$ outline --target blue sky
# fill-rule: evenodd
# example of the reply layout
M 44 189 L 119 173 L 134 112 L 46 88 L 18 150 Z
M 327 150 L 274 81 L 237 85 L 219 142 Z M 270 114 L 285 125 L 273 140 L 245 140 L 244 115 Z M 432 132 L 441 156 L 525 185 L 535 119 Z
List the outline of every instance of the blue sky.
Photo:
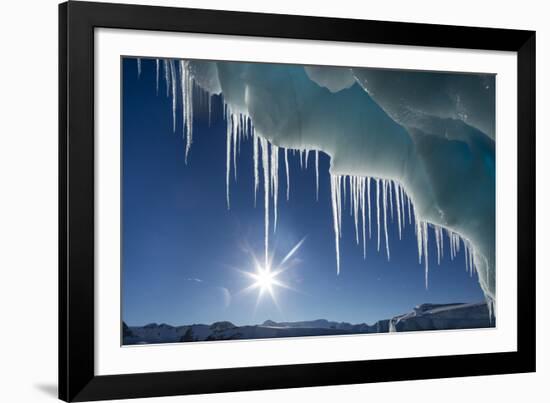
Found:
M 254 208 L 254 190 L 252 148 L 251 142 L 243 141 L 238 159 L 238 178 L 231 183 L 231 209 L 227 210 L 225 196 L 226 137 L 220 97 L 213 97 L 212 122 L 209 127 L 206 113 L 195 112 L 194 139 L 187 165 L 184 160 L 185 148 L 181 125 L 181 104 L 178 105 L 176 133 L 172 129 L 171 100 L 167 98 L 162 76 L 158 96 L 155 91 L 155 60 L 142 59 L 142 73 L 138 78 L 135 58 L 123 59 L 123 105 L 122 300 L 122 319 L 131 326 L 153 322 L 179 325 L 227 320 L 239 325 L 261 323 L 268 319 L 279 321 L 311 320 L 320 318 L 357 323 L 370 323 L 410 311 L 413 306 L 423 303 L 478 302 L 484 299 L 476 278 L 465 272 L 463 249 L 454 262 L 449 259 L 447 236 L 445 247 L 446 253 L 441 265 L 437 266 L 433 231 L 430 231 L 430 261 L 429 290 L 424 288 L 424 266 L 418 263 L 417 246 L 413 226 L 406 225 L 402 240 L 398 239 L 397 222 L 389 223 L 391 261 L 387 262 L 384 249 L 377 253 L 375 237 L 367 245 L 367 259 L 363 260 L 362 249 L 356 245 L 352 218 L 347 207 L 343 214 L 343 236 L 341 242 L 341 272 L 337 276 L 330 194 L 329 158 L 320 153 L 320 192 L 316 202 L 314 161 L 311 154 L 308 169 L 300 169 L 299 158 L 290 154 L 290 201 L 284 198 L 285 180 L 281 172 L 278 228 L 271 238 L 271 245 L 277 262 L 300 240 L 306 237 L 291 268 L 280 275 L 279 279 L 294 290 L 276 288 L 277 305 L 267 296 L 257 301 L 257 291 L 241 292 L 253 282 L 240 271 L 253 271 L 250 250 L 262 257 L 264 223 L 262 202 Z M 264 195 L 261 183 L 257 200 Z

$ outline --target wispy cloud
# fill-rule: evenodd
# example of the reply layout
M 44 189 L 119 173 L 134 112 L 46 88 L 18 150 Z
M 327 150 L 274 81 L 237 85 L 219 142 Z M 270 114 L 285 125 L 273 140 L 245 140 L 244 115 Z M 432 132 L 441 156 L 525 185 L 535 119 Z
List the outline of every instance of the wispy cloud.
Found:
M 187 278 L 186 281 L 192 281 L 200 283 L 204 282 L 203 281 L 203 280 L 199 278 Z

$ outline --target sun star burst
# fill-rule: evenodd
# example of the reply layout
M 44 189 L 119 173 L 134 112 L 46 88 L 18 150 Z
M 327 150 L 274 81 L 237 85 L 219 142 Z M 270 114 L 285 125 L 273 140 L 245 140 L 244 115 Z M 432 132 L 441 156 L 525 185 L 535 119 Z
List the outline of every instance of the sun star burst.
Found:
M 272 271 L 270 266 L 264 267 L 257 265 L 256 268 L 256 273 L 250 273 L 250 277 L 255 281 L 253 284 L 253 288 L 259 288 L 261 295 L 267 290 L 271 296 L 274 297 L 274 293 L 273 290 L 274 286 L 283 286 L 285 285 L 275 278 L 280 274 L 280 271 Z
M 294 290 L 278 278 L 280 274 L 289 269 L 292 265 L 290 261 L 304 242 L 305 238 L 304 238 L 294 246 L 286 255 L 277 266 L 273 267 L 271 258 L 266 258 L 266 263 L 262 264 L 252 253 L 253 261 L 254 271 L 241 271 L 246 275 L 252 279 L 254 282 L 243 291 L 247 291 L 255 289 L 259 290 L 256 305 L 258 305 L 263 295 L 267 292 L 277 307 L 278 305 L 276 297 L 275 288 L 284 288 Z

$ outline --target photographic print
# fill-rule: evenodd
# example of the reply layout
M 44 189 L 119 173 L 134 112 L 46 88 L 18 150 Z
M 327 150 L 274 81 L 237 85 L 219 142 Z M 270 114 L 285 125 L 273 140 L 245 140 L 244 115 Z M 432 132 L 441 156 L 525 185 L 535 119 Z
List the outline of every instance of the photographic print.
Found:
M 394 334 L 416 331 L 445 331 L 496 327 L 495 206 L 495 74 L 475 72 L 440 72 L 354 67 L 317 66 L 125 56 L 121 58 L 122 153 L 121 252 L 121 341 L 125 345 L 200 342 L 275 338 Z

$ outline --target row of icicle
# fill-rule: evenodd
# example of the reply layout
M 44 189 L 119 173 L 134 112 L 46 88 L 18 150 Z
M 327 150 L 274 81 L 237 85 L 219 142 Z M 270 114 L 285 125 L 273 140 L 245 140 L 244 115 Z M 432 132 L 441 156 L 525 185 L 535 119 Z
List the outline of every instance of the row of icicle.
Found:
M 348 197 L 349 209 L 354 221 L 356 243 L 362 246 L 363 256 L 366 260 L 367 240 L 372 238 L 371 211 L 376 210 L 376 236 L 377 251 L 380 251 L 382 227 L 384 232 L 385 250 L 389 262 L 390 252 L 388 233 L 388 212 L 393 222 L 395 210 L 399 240 L 407 222 L 415 227 L 419 264 L 424 260 L 425 274 L 425 287 L 428 288 L 428 241 L 429 227 L 433 228 L 435 238 L 437 262 L 439 265 L 444 254 L 444 233 L 447 234 L 451 259 L 455 259 L 463 243 L 466 269 L 472 276 L 475 271 L 473 247 L 468 241 L 453 231 L 416 219 L 412 200 L 406 193 L 403 187 L 395 180 L 345 175 L 331 175 L 331 200 L 335 241 L 337 274 L 340 272 L 340 239 L 342 235 L 342 211 Z M 230 195 L 231 169 L 237 181 L 237 156 L 240 151 L 241 141 L 251 139 L 253 143 L 254 183 L 254 204 L 255 204 L 260 181 L 260 169 L 263 182 L 264 197 L 264 248 L 265 264 L 269 264 L 269 241 L 271 214 L 273 209 L 273 232 L 277 229 L 279 188 L 279 169 L 280 151 L 285 165 L 286 187 L 286 199 L 289 200 L 290 178 L 288 157 L 289 151 L 295 154 L 296 150 L 289 150 L 269 143 L 264 136 L 255 132 L 250 118 L 240 113 L 233 113 L 229 105 L 224 103 L 224 118 L 226 122 L 226 204 L 230 209 Z M 200 105 L 206 104 L 209 124 L 211 119 L 211 95 L 196 84 L 189 70 L 189 62 L 184 60 L 162 59 L 162 63 L 167 96 L 171 97 L 173 130 L 176 131 L 177 123 L 176 113 L 178 102 L 177 88 L 179 83 L 182 106 L 182 134 L 185 140 L 185 161 L 187 161 L 193 139 L 193 125 L 194 93 L 198 94 Z M 316 176 L 316 200 L 319 194 L 319 150 L 313 150 Z M 310 150 L 298 150 L 301 168 L 307 168 Z M 156 69 L 156 90 L 158 95 L 161 59 L 155 59 Z M 371 206 L 371 185 L 374 193 L 376 209 Z M 137 58 L 138 77 L 141 75 L 141 59 Z
M 254 194 L 254 205 L 256 205 L 260 179 L 263 178 L 264 202 L 264 248 L 265 264 L 268 265 L 271 210 L 273 211 L 273 232 L 277 230 L 279 190 L 279 164 L 281 157 L 285 163 L 286 185 L 286 201 L 290 196 L 290 185 L 289 152 L 288 148 L 281 148 L 268 142 L 265 137 L 259 134 L 254 130 L 250 118 L 242 114 L 233 113 L 229 105 L 224 104 L 224 117 L 226 121 L 226 201 L 228 209 L 230 208 L 230 194 L 231 170 L 233 170 L 235 182 L 237 178 L 237 156 L 240 151 L 240 144 L 243 139 L 252 139 L 253 148 Z M 290 150 L 293 155 L 299 152 L 300 166 L 307 169 L 310 150 Z M 316 173 L 316 194 L 318 200 L 319 180 L 319 152 L 314 150 Z M 282 157 L 279 156 L 282 151 Z
M 424 260 L 425 274 L 425 285 L 428 289 L 428 272 L 429 268 L 428 249 L 428 241 L 429 227 L 433 228 L 436 246 L 437 265 L 439 265 L 444 255 L 444 233 L 446 233 L 449 240 L 450 257 L 453 261 L 460 249 L 461 241 L 465 251 L 465 263 L 466 269 L 472 277 L 475 270 L 473 247 L 468 241 L 452 231 L 439 226 L 415 219 L 413 202 L 398 182 L 393 180 L 346 175 L 331 175 L 331 196 L 337 265 L 337 273 L 340 269 L 340 239 L 342 235 L 342 209 L 346 202 L 346 196 L 349 200 L 349 210 L 354 219 L 355 237 L 356 243 L 362 246 L 364 256 L 366 260 L 367 240 L 372 238 L 371 211 L 375 209 L 376 217 L 376 239 L 377 251 L 380 251 L 382 237 L 380 232 L 384 232 L 385 249 L 388 262 L 390 258 L 390 252 L 388 232 L 388 212 L 391 220 L 394 221 L 394 210 L 397 223 L 399 240 L 402 238 L 402 232 L 408 220 L 409 226 L 414 222 L 417 243 L 419 264 Z M 371 187 L 374 193 L 375 207 L 371 207 Z

